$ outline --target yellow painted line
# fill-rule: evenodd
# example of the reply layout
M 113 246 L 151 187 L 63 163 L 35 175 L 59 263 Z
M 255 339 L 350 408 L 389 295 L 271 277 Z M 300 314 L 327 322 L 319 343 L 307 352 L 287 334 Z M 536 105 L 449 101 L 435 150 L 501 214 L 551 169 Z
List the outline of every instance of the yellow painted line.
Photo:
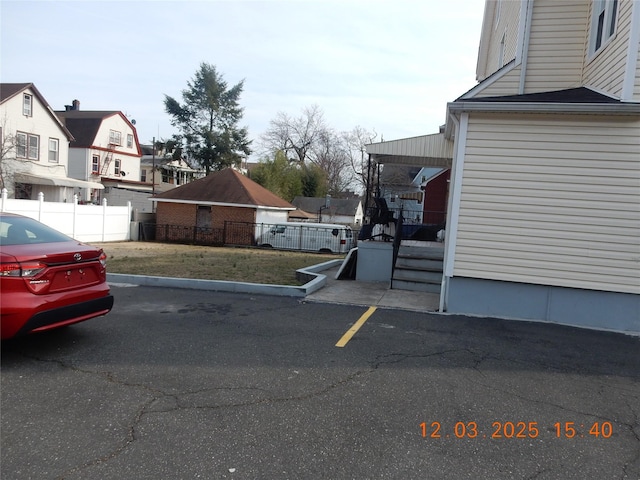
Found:
M 367 320 L 375 311 L 377 307 L 371 306 L 360 318 L 342 337 L 335 346 L 338 347 L 344 347 L 357 332 L 364 324 Z

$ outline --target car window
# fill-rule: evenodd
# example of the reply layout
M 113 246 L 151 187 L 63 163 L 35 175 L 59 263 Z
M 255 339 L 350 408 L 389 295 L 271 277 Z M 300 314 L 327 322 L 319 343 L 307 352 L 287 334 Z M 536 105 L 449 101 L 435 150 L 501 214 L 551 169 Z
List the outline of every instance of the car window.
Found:
M 0 245 L 10 245 L 33 244 L 60 242 L 65 242 L 71 240 L 69 237 L 41 223 L 29 218 L 21 217 L 0 217 Z

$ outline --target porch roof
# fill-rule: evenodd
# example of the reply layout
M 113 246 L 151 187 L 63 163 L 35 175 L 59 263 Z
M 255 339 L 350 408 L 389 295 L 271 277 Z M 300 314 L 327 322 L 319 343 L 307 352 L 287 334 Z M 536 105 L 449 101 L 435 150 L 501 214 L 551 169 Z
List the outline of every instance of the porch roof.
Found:
M 370 144 L 365 146 L 368 154 L 370 154 L 372 160 L 382 164 L 392 164 L 413 165 L 417 166 L 450 168 L 452 164 L 453 152 L 453 141 L 446 139 L 444 133 L 433 134 Z
M 15 173 L 14 180 L 20 183 L 25 183 L 39 185 L 46 185 L 85 188 L 100 189 L 104 189 L 104 187 L 101 183 L 85 181 L 80 180 L 67 177 L 51 175 L 44 176 L 31 173 Z

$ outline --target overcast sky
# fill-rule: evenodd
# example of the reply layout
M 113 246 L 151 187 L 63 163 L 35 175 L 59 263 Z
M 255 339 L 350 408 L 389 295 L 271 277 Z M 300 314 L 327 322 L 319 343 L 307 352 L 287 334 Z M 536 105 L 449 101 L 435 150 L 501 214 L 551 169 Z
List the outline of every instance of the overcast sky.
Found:
M 169 138 L 175 131 L 163 106 L 165 93 L 181 101 L 181 92 L 203 61 L 215 65 L 230 86 L 244 79 L 244 89 L 240 102 L 245 114 L 241 125 L 249 128 L 250 138 L 257 140 L 279 111 L 297 117 L 304 107 L 316 104 L 323 110 L 326 123 L 339 132 L 358 126 L 374 131 L 389 140 L 433 133 L 445 122 L 445 105 L 475 85 L 475 71 L 484 0 L 335 0 L 285 0 L 119 1 L 0 1 L 0 76 L 2 82 L 33 82 L 55 111 L 78 99 L 82 110 L 121 110 L 136 123 L 140 143 L 150 143 L 152 138 Z

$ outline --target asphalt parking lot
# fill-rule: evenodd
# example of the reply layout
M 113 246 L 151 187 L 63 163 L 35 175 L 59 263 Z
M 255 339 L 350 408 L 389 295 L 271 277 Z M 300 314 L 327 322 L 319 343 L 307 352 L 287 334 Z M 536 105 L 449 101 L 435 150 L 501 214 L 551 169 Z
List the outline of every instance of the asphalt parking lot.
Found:
M 335 346 L 368 309 L 364 307 L 306 302 L 300 299 L 145 287 L 114 287 L 116 304 L 110 315 L 62 330 L 3 343 L 1 373 L 1 478 L 6 479 L 316 479 L 399 479 L 454 478 L 529 479 L 640 478 L 640 338 L 552 325 L 438 315 L 377 308 L 342 347 Z

